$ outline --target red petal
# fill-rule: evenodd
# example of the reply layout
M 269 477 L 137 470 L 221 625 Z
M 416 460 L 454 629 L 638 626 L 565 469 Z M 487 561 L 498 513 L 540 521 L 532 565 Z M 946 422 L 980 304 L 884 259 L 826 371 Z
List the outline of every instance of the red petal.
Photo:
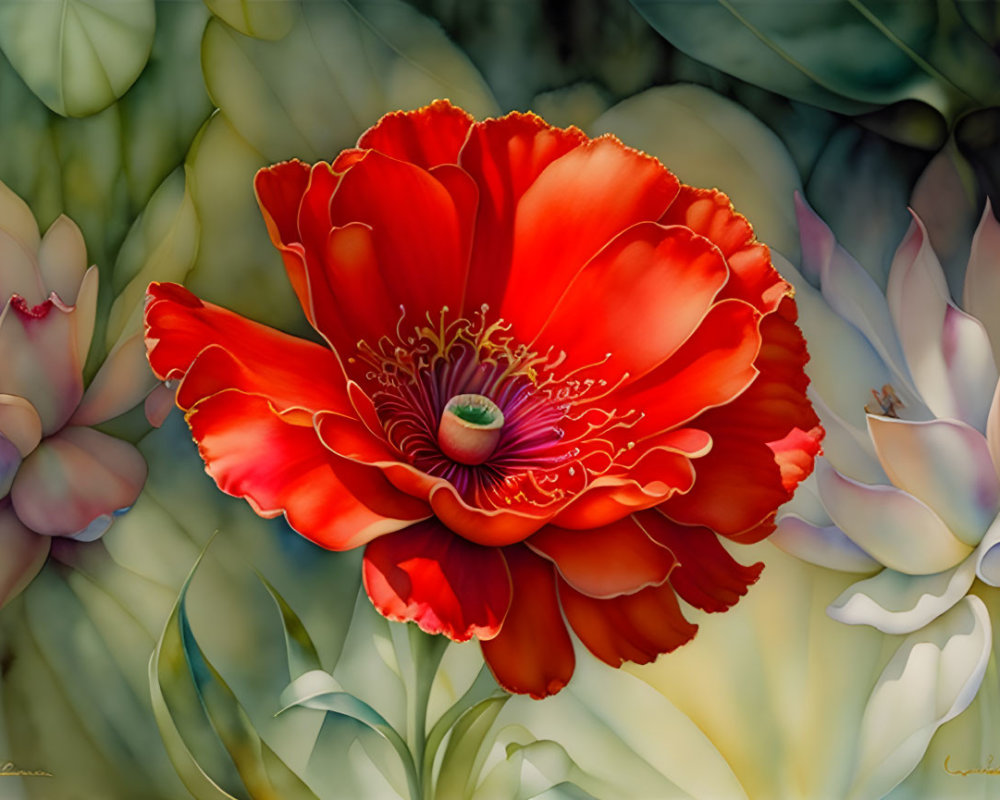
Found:
M 229 389 L 200 401 L 186 416 L 208 472 L 223 492 L 238 497 L 244 497 L 260 515 L 272 518 L 283 511 L 289 524 L 302 535 L 328 549 L 345 550 L 362 545 L 374 538 L 409 525 L 415 519 L 391 519 L 375 513 L 356 499 L 338 478 L 331 465 L 334 456 L 322 445 L 313 428 L 287 423 L 265 399 Z
M 556 574 L 552 564 L 522 547 L 510 547 L 503 550 L 512 578 L 512 603 L 499 635 L 481 645 L 485 659 L 498 683 L 507 691 L 528 694 L 537 699 L 556 693 L 567 684 L 575 668 L 575 659 L 572 643 L 562 617 L 556 593 Z
M 672 553 L 647 535 L 631 516 L 599 528 L 573 531 L 552 526 L 545 527 L 526 541 L 527 547 L 555 563 L 561 577 L 577 591 L 595 598 L 608 598 L 661 584 L 666 580 L 677 561 Z
M 669 583 L 646 588 L 636 593 L 607 599 L 596 599 L 577 592 L 564 581 L 559 581 L 559 597 L 568 622 L 584 644 L 597 657 L 617 669 L 625 660 L 640 664 L 650 663 L 663 653 L 670 652 L 693 638 L 699 627 L 687 621 L 682 614 L 674 589 Z
M 341 226 L 357 221 L 370 227 L 378 266 L 393 307 L 405 306 L 412 324 L 425 323 L 425 314 L 430 313 L 434 320 L 445 305 L 455 312 L 460 307 L 468 266 L 461 248 L 465 235 L 461 229 L 461 219 L 470 217 L 457 211 L 454 197 L 443 184 L 423 169 L 371 151 L 344 174 L 330 202 L 331 225 Z M 347 295 L 339 285 L 336 291 L 340 302 L 371 310 L 368 293 Z M 382 321 L 384 333 L 393 333 L 398 319 L 398 315 Z
M 485 303 L 498 310 L 505 289 L 510 268 L 515 217 L 519 200 L 549 164 L 587 141 L 587 137 L 577 128 L 560 129 L 550 126 L 537 115 L 513 112 L 500 119 L 487 120 L 474 125 L 460 156 L 460 164 L 476 181 L 479 196 L 474 248 L 464 306 L 467 315 Z
M 698 327 L 730 274 L 719 251 L 706 239 L 680 227 L 665 228 L 655 223 L 640 223 L 623 232 L 595 256 L 570 284 L 551 312 L 551 316 L 533 344 L 533 349 L 542 353 L 550 346 L 567 352 L 567 369 L 608 361 L 601 369 L 614 381 L 627 373 L 633 381 L 668 358 Z
M 758 579 L 764 565 L 759 562 L 750 566 L 741 565 L 730 556 L 714 532 L 706 528 L 681 525 L 667 518 L 657 511 L 651 510 L 638 515 L 639 522 L 650 536 L 672 551 L 680 562 L 670 577 L 670 583 L 683 600 L 697 608 L 711 612 L 722 612 L 736 604 L 746 592 L 748 587 Z
M 299 161 L 294 160 L 259 170 L 254 179 L 255 191 L 271 241 L 281 253 L 290 282 L 309 321 L 315 325 L 315 319 L 304 254 L 299 244 L 298 223 L 298 213 L 303 194 L 309 181 L 311 167 Z
M 385 115 L 371 128 L 362 135 L 357 143 L 359 148 L 377 150 L 396 159 L 409 162 L 426 169 L 442 164 L 457 164 L 459 152 L 474 121 L 468 113 L 445 100 L 437 100 L 427 106 L 408 112 L 399 111 Z
M 730 402 L 747 389 L 758 373 L 754 361 L 760 348 L 759 315 L 748 303 L 730 300 L 718 303 L 711 309 L 695 332 L 672 357 L 641 379 L 622 388 L 612 396 L 616 404 L 636 409 L 645 415 L 630 432 L 638 438 L 669 429 L 693 419 L 707 409 Z
M 499 315 L 512 324 L 512 332 L 521 341 L 531 341 L 543 325 L 568 284 L 592 257 L 617 235 L 637 222 L 657 219 L 677 194 L 678 184 L 674 176 L 656 160 L 628 148 L 612 137 L 603 137 L 572 150 L 549 165 L 523 195 L 518 203 L 514 223 L 510 273 Z
M 268 397 L 278 408 L 301 407 L 312 409 L 331 409 L 350 414 L 343 372 L 335 355 L 326 348 L 251 321 L 223 308 L 201 300 L 180 285 L 151 283 L 149 287 L 146 311 L 146 339 L 152 370 L 162 379 L 178 379 L 190 371 L 190 384 L 185 391 L 186 408 L 202 397 L 224 388 L 237 387 Z M 207 354 L 204 365 L 193 364 L 197 356 L 211 346 L 217 353 Z
M 365 550 L 363 573 L 365 588 L 373 604 L 387 618 L 401 622 L 414 621 L 428 634 L 442 633 L 456 641 L 465 641 L 474 636 L 481 639 L 489 639 L 497 635 L 511 602 L 511 582 L 505 560 L 498 549 L 475 545 L 455 535 L 436 520 L 428 520 L 371 542 Z
M 728 197 L 716 189 L 701 189 L 682 185 L 677 197 L 660 220 L 665 224 L 677 224 L 686 226 L 696 233 L 706 237 L 720 248 L 732 271 L 731 280 L 721 296 L 739 298 L 751 303 L 760 311 L 772 311 L 788 292 L 789 287 L 772 266 L 768 248 L 756 241 L 751 226 L 743 215 L 736 213 Z

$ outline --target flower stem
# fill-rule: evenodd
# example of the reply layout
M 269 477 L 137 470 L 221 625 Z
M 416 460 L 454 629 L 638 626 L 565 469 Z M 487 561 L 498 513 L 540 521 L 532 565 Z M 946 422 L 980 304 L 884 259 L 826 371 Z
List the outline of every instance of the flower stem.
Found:
M 420 795 L 411 800 L 431 800 L 423 795 L 428 783 L 424 777 L 426 744 L 428 728 L 427 711 L 432 685 L 440 663 L 448 644 L 447 637 L 426 634 L 415 624 L 408 625 L 409 642 L 414 671 L 414 680 L 412 688 L 408 693 L 407 736 L 417 775 L 417 785 Z

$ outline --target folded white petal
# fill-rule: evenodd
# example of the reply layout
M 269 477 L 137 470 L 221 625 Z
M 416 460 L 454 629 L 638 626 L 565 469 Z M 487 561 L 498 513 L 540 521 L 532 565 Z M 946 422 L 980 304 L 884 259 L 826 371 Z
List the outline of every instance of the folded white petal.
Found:
M 816 471 L 820 497 L 830 517 L 842 532 L 873 557 L 889 568 L 909 574 L 920 575 L 941 572 L 957 565 L 971 553 L 973 548 L 957 539 L 940 518 L 926 504 L 894 486 L 875 486 L 858 483 L 840 474 L 824 461 L 818 461 Z
M 981 322 L 962 311 L 951 301 L 942 270 L 922 223 L 914 216 L 914 221 L 895 255 L 889 276 L 886 296 L 913 382 L 924 400 L 937 417 L 961 419 L 979 430 L 984 430 L 992 391 L 998 376 L 988 335 Z
M 997 517 L 987 531 L 979 545 L 974 556 L 976 563 L 976 575 L 985 583 L 991 586 L 1000 587 L 1000 517 Z
M 963 305 L 966 311 L 982 322 L 991 342 L 995 360 L 1000 360 L 1000 293 L 1000 226 L 994 217 L 990 202 L 987 197 L 986 205 L 978 227 L 973 237 L 963 291 Z
M 866 553 L 835 526 L 817 526 L 794 514 L 785 514 L 779 521 L 775 530 L 769 538 L 772 543 L 787 553 L 805 561 L 830 569 L 846 572 L 869 573 L 882 568 L 881 564 Z
M 932 575 L 913 576 L 886 569 L 877 575 L 854 584 L 842 593 L 827 609 L 829 615 L 840 622 L 853 625 L 866 624 L 891 635 L 911 633 L 927 625 L 953 606 L 966 595 L 975 578 L 975 559 L 970 557 L 953 569 Z
M 988 613 L 982 600 L 970 594 L 932 623 L 904 640 L 883 671 L 869 698 L 862 720 L 858 746 L 858 759 L 849 796 L 853 798 L 882 798 L 905 778 L 921 760 L 934 733 L 940 725 L 957 716 L 971 703 L 982 682 L 992 647 L 992 632 Z
M 982 434 L 965 423 L 944 419 L 916 422 L 870 415 L 868 421 L 870 435 L 883 468 L 893 484 L 927 504 L 942 520 L 956 537 L 969 546 L 977 546 L 1000 506 L 1000 483 L 995 472 L 986 439 Z

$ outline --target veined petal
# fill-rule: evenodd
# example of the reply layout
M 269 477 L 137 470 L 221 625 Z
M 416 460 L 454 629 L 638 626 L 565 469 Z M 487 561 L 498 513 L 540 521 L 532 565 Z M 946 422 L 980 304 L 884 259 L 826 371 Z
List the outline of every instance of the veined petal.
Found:
M 559 597 L 569 625 L 588 649 L 598 658 L 613 667 L 620 667 L 624 661 L 644 664 L 652 662 L 661 654 L 673 651 L 693 638 L 699 627 L 687 621 L 680 608 L 675 591 L 669 582 L 645 588 L 635 593 L 604 599 L 599 599 L 577 591 L 565 581 L 559 580 Z
M 0 509 L 0 550 L 3 554 L 0 564 L 0 609 L 20 593 L 40 571 L 47 558 L 51 543 L 51 538 L 37 534 L 23 525 L 11 508 Z
M 82 366 L 77 349 L 76 330 L 72 308 L 56 306 L 51 299 L 31 308 L 15 299 L 6 303 L 0 316 L 0 393 L 19 396 L 30 402 L 41 418 L 43 435 L 60 429 L 71 416 L 83 393 Z
M 679 185 L 675 177 L 653 158 L 626 147 L 613 137 L 605 136 L 573 149 L 551 163 L 524 193 L 518 204 L 514 220 L 510 272 L 499 316 L 511 323 L 513 332 L 521 341 L 531 341 L 542 327 L 568 283 L 615 236 L 637 222 L 658 218 L 677 194 Z
M 350 413 L 351 406 L 346 395 L 346 379 L 336 355 L 327 348 L 289 335 L 247 319 L 213 304 L 202 301 L 181 285 L 152 283 L 149 288 L 145 319 L 145 333 L 150 365 L 160 379 L 178 379 L 193 371 L 185 397 L 188 403 L 226 388 L 240 388 L 267 396 L 279 410 L 295 407 L 316 410 L 330 409 Z M 199 367 L 192 369 L 193 362 L 210 346 L 216 346 L 221 352 L 211 356 Z M 221 362 L 224 354 L 231 360 L 227 369 Z
M 39 245 L 38 252 L 38 265 L 46 292 L 55 292 L 63 302 L 68 305 L 76 303 L 78 291 L 87 268 L 86 247 L 82 233 L 77 225 L 65 215 L 60 215 L 46 232 Z
M 991 343 L 995 361 L 1000 362 L 1000 295 L 1000 225 L 994 215 L 988 196 L 982 217 L 972 240 L 970 257 L 967 266 L 963 291 L 963 308 L 983 324 Z
M 305 537 L 328 549 L 345 550 L 359 546 L 377 537 L 407 526 L 420 517 L 405 519 L 388 518 L 374 512 L 355 498 L 338 478 L 331 464 L 334 457 L 322 444 L 311 425 L 303 426 L 285 421 L 265 398 L 227 389 L 201 401 L 189 413 L 187 418 L 208 472 L 225 493 L 246 499 L 260 515 L 271 518 L 283 512 L 290 526 Z
M 909 575 L 887 569 L 872 577 L 852 585 L 832 602 L 826 611 L 832 618 L 847 624 L 867 624 L 887 634 L 907 634 L 922 628 L 954 606 L 968 591 L 976 576 L 974 558 L 968 558 L 952 569 L 930 575 Z
M 772 265 L 768 248 L 756 240 L 751 226 L 744 216 L 736 212 L 728 196 L 716 189 L 702 189 L 681 184 L 679 194 L 659 221 L 665 225 L 679 224 L 708 239 L 719 248 L 730 268 L 730 278 L 719 298 L 737 298 L 750 303 L 761 312 L 773 311 L 790 288 Z
M 666 580 L 678 562 L 673 553 L 662 544 L 652 539 L 631 516 L 601 527 L 585 530 L 569 530 L 547 525 L 524 542 L 531 550 L 554 563 L 562 579 L 578 592 L 593 598 L 607 598 L 633 593 L 649 586 L 658 586 Z
M 15 479 L 11 494 L 13 508 L 19 519 L 28 527 L 40 534 L 70 536 L 84 530 L 95 518 L 133 505 L 146 479 L 147 467 L 139 451 L 129 443 L 88 428 L 70 426 L 47 438 L 25 459 Z
M 369 542 L 365 550 L 363 575 L 365 588 L 373 604 L 385 617 L 402 622 L 414 621 L 426 633 L 443 634 L 456 641 L 465 641 L 474 636 L 484 641 L 498 635 L 511 602 L 511 580 L 504 557 L 498 549 L 476 545 L 457 536 L 435 520 L 427 520 Z
M 538 699 L 558 692 L 569 680 L 574 670 L 575 660 L 572 643 L 562 617 L 556 591 L 556 574 L 553 564 L 520 546 L 512 546 L 503 551 L 510 573 L 512 584 L 512 597 L 510 607 L 499 635 L 481 644 L 484 657 L 498 683 L 508 691 L 528 694 Z
M 893 484 L 927 504 L 942 520 L 959 540 L 972 547 L 976 546 L 1000 507 L 1000 483 L 995 472 L 985 437 L 965 423 L 949 420 L 914 422 L 869 415 L 868 424 L 871 437 L 882 465 Z
M 637 521 L 650 536 L 672 552 L 680 562 L 670 577 L 670 582 L 680 597 L 693 606 L 709 612 L 722 612 L 734 605 L 747 591 L 748 587 L 757 581 L 764 566 L 761 562 L 746 567 L 731 557 L 714 532 L 706 528 L 679 524 L 657 510 L 650 510 L 636 514 Z
M 890 271 L 887 289 L 887 299 L 914 382 L 923 398 L 937 417 L 959 419 L 979 430 L 984 430 L 992 389 L 996 386 L 998 375 L 987 333 L 981 322 L 962 311 L 950 301 L 943 273 L 921 221 L 915 217 L 909 231 L 897 250 Z
M 429 105 L 412 111 L 398 111 L 386 115 L 359 137 L 358 148 L 377 150 L 398 160 L 405 161 L 427 169 L 443 164 L 457 164 L 459 153 L 474 122 L 473 118 L 466 111 L 453 105 L 448 100 L 436 100 Z
M 697 330 L 730 273 L 720 252 L 710 241 L 680 226 L 665 227 L 649 222 L 634 225 L 614 238 L 578 273 L 556 304 L 531 348 L 542 353 L 549 348 L 566 351 L 569 369 L 607 361 L 601 369 L 614 379 L 626 374 L 634 381 L 667 359 Z M 685 300 L 669 314 L 662 312 L 679 296 Z
M 799 559 L 830 569 L 847 572 L 868 573 L 881 569 L 882 565 L 870 556 L 834 525 L 818 526 L 794 514 L 783 513 L 769 539 L 776 546 Z
M 859 483 L 841 475 L 822 460 L 816 470 L 819 491 L 823 504 L 831 518 L 846 535 L 876 559 L 891 569 L 911 575 L 933 574 L 954 567 L 972 552 L 972 548 L 960 541 L 928 506 L 903 490 L 890 486 L 871 486 Z

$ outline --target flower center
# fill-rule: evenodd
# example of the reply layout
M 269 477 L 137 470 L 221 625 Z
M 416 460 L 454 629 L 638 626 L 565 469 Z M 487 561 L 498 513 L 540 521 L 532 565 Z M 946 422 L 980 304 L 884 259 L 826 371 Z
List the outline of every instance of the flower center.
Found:
M 453 460 L 466 465 L 481 465 L 493 454 L 499 441 L 504 421 L 504 415 L 498 406 L 490 399 L 480 394 L 460 394 L 450 399 L 443 410 L 438 429 L 438 442 L 443 453 Z

